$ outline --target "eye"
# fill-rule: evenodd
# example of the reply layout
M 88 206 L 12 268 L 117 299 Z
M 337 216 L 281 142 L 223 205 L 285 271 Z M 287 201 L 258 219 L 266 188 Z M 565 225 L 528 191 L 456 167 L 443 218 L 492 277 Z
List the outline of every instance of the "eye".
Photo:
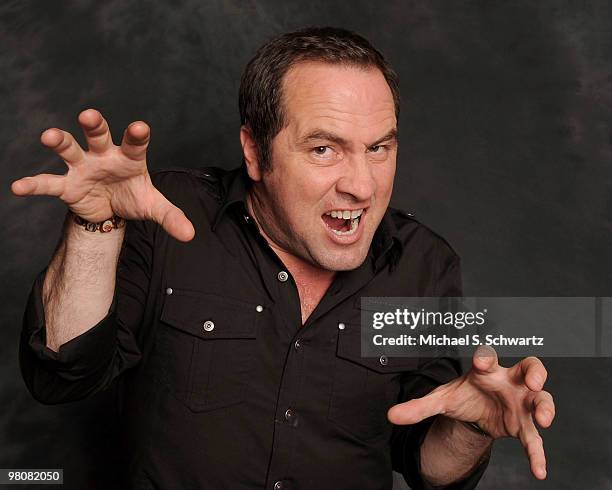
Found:
M 326 146 L 318 146 L 319 147 L 315 147 L 313 150 L 316 155 L 322 156 L 326 154 L 326 150 L 327 150 L 330 148 Z
M 375 145 L 371 147 L 370 146 L 369 151 L 372 153 L 382 153 L 385 149 L 386 151 L 387 147 L 383 145 Z

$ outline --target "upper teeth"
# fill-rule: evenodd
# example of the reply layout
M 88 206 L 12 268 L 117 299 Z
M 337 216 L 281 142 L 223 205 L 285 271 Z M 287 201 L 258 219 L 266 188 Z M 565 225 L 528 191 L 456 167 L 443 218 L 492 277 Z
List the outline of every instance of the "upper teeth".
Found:
M 325 213 L 330 216 L 334 218 L 345 219 L 353 219 L 359 217 L 363 212 L 363 208 L 358 210 L 335 210 Z

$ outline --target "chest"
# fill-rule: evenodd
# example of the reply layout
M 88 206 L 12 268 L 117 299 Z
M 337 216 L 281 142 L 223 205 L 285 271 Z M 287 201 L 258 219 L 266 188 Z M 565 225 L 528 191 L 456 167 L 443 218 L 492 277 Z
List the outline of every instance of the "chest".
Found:
M 300 302 L 302 325 L 303 325 L 319 303 L 325 294 L 331 282 L 332 281 L 308 281 L 296 279 L 296 284 Z
M 243 405 L 258 414 L 266 407 L 279 411 L 265 415 L 265 419 L 289 422 L 284 412 L 298 399 L 304 412 L 318 414 L 320 427 L 329 427 L 325 421 L 337 423 L 362 438 L 382 440 L 381 435 L 387 428 L 386 411 L 398 396 L 400 373 L 415 368 L 414 358 L 385 359 L 361 357 L 360 296 L 379 296 L 418 295 L 423 276 L 418 270 L 406 270 L 399 276 L 371 275 L 366 269 L 334 278 L 308 277 L 273 260 L 260 249 L 246 243 L 239 247 L 226 240 L 213 240 L 218 234 L 200 242 L 172 243 L 156 271 L 154 327 L 153 347 L 146 371 L 148 377 L 163 386 L 170 397 L 194 413 L 215 412 L 220 408 Z M 213 423 L 205 433 L 218 429 Z M 308 326 L 300 328 L 308 320 Z

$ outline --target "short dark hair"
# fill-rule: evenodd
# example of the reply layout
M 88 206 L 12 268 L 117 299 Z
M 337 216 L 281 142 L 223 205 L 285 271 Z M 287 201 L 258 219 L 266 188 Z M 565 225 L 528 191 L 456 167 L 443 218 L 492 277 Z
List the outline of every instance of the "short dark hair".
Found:
M 309 27 L 280 35 L 259 48 L 247 65 L 241 79 L 239 94 L 239 105 L 241 124 L 248 126 L 257 145 L 258 157 L 262 171 L 271 169 L 271 141 L 283 127 L 284 121 L 282 106 L 282 85 L 283 77 L 292 66 L 301 61 L 320 61 L 333 64 L 343 64 L 364 67 L 374 67 L 380 69 L 388 84 L 393 95 L 396 117 L 399 121 L 400 94 L 398 76 L 380 52 L 373 47 L 365 38 L 349 30 L 331 27 Z

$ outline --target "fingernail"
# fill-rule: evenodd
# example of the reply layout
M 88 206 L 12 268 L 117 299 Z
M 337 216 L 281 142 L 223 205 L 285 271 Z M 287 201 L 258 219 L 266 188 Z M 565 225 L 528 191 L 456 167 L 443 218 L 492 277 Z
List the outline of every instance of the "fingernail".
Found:
M 545 465 L 541 465 L 539 468 L 540 474 L 541 472 L 542 477 L 545 477 L 546 475 L 546 469 Z

